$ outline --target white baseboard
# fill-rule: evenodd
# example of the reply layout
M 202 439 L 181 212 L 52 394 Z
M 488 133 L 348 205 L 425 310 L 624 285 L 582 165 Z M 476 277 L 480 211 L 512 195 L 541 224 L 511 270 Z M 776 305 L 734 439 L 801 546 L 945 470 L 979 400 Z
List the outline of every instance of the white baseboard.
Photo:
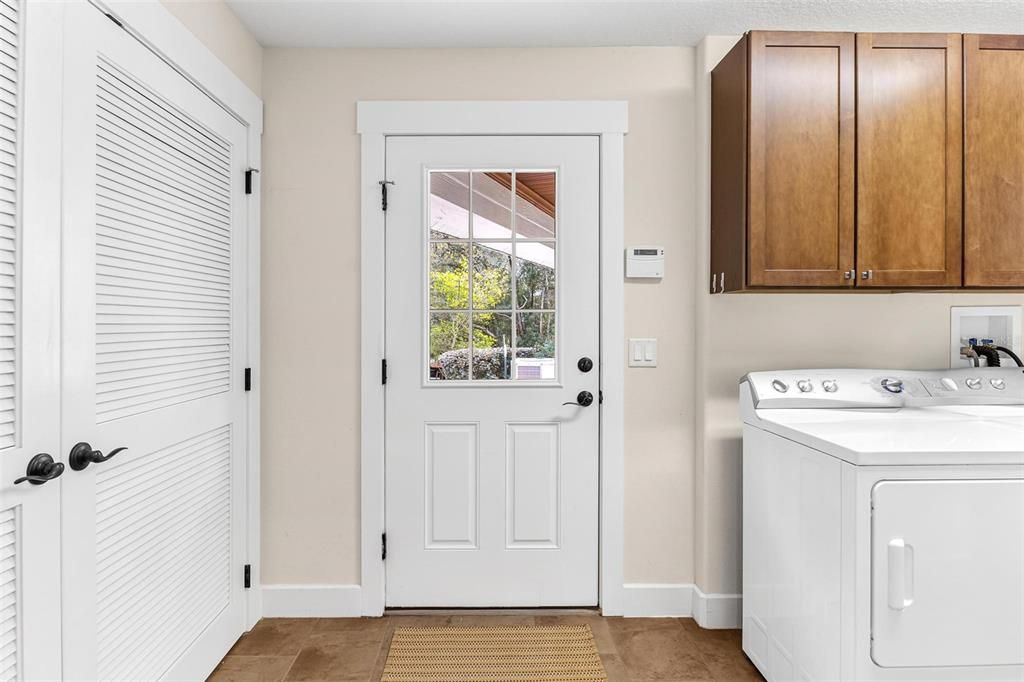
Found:
M 362 603 L 361 586 L 357 585 L 303 584 L 262 585 L 264 617 L 358 617 L 362 615 Z
M 623 615 L 627 617 L 688 617 L 692 615 L 693 593 L 695 586 L 690 584 L 660 584 L 626 583 L 623 590 Z
M 693 585 L 693 600 L 692 611 L 694 619 L 702 628 L 711 629 L 737 629 L 741 627 L 742 621 L 742 596 L 738 594 L 705 594 L 697 587 Z
M 693 617 L 701 627 L 711 629 L 732 629 L 741 627 L 741 596 L 733 594 L 705 594 L 694 584 L 625 584 L 624 589 L 624 604 L 623 615 L 627 617 Z
M 706 594 L 693 584 L 638 584 L 623 585 L 623 615 L 627 617 L 693 617 L 701 627 L 712 629 L 740 628 L 741 624 L 741 596 L 733 594 Z M 263 617 L 360 617 L 363 609 L 360 585 L 305 585 L 279 584 L 262 586 Z

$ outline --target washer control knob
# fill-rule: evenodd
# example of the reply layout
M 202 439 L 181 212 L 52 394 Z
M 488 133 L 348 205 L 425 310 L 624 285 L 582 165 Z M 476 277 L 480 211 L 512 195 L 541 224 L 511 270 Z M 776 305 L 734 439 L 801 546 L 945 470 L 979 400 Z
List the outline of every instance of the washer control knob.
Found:
M 881 380 L 881 387 L 891 393 L 901 393 L 904 389 L 904 384 L 902 380 L 894 378 L 885 378 Z
M 804 380 L 800 380 L 796 383 L 801 393 L 811 392 L 813 389 L 813 385 L 811 381 L 806 379 Z
M 982 385 L 982 379 L 975 377 L 970 377 L 965 380 L 966 386 L 970 389 L 975 390 L 979 390 Z
M 774 379 L 771 385 L 777 392 L 781 393 L 785 393 L 788 391 L 789 387 L 785 382 L 779 379 Z
M 1005 381 L 1002 379 L 995 378 L 990 380 L 990 383 L 992 387 L 998 390 L 1004 390 L 1006 386 Z
M 946 390 L 953 391 L 959 390 L 955 380 L 949 377 L 943 377 L 940 381 L 941 386 Z
M 836 380 L 829 379 L 822 382 L 823 388 L 827 393 L 835 393 L 838 389 L 838 384 Z

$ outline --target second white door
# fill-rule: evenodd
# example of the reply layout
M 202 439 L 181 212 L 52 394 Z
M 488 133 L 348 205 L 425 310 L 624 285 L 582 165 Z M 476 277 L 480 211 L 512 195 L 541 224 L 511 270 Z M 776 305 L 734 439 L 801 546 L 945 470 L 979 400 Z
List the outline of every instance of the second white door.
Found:
M 386 604 L 393 607 L 576 606 L 598 604 L 599 354 L 599 149 L 596 137 L 391 137 L 386 147 L 389 205 L 386 215 L 387 269 Z
M 65 3 L 62 301 L 62 447 L 68 469 L 63 476 L 62 515 L 64 678 L 86 680 L 192 680 L 205 678 L 244 630 L 243 576 L 246 426 L 243 374 L 246 351 L 246 200 L 243 182 L 247 150 L 245 126 L 88 2 Z

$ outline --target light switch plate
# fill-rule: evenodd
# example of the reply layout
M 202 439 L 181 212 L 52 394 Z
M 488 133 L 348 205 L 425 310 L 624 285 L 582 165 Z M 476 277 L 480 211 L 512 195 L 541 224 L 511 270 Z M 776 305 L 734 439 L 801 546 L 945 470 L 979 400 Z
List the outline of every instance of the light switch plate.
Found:
M 657 367 L 657 339 L 653 338 L 630 338 L 628 341 L 628 366 L 633 367 Z

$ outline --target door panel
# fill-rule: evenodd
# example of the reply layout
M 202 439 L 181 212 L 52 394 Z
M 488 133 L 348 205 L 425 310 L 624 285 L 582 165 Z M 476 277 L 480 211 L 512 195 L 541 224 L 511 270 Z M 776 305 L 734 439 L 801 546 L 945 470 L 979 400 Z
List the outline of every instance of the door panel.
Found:
M 560 439 L 559 424 L 510 424 L 506 426 L 507 439 L 506 448 L 506 520 L 507 548 L 558 547 L 560 519 L 559 443 Z
M 451 548 L 455 547 L 474 548 L 478 546 L 477 523 L 479 504 L 477 493 L 478 469 L 478 424 L 427 424 L 425 512 L 427 517 L 426 547 L 431 548 Z
M 957 34 L 857 34 L 857 143 L 858 161 L 857 238 L 858 286 L 957 286 L 961 284 L 962 104 L 961 36 Z
M 0 680 L 50 680 L 61 679 L 60 564 L 60 491 L 64 475 L 39 485 L 14 481 L 26 475 L 30 460 L 44 452 L 58 463 L 49 473 L 59 473 L 59 370 L 60 150 L 59 85 L 61 76 L 60 35 L 62 8 L 57 4 L 1 0 L 0 5 Z
M 1024 238 L 1024 115 L 1020 104 L 1024 99 L 1024 36 L 964 35 L 965 75 L 965 210 L 964 277 L 966 286 L 1005 286 L 1024 287 L 1024 249 L 1019 248 Z
M 750 33 L 750 144 L 749 283 L 756 286 L 835 286 L 853 283 L 848 274 L 853 268 L 854 180 L 854 44 L 853 33 Z
M 96 476 L 97 653 L 100 679 L 156 679 L 187 649 L 193 637 L 231 603 L 231 503 L 231 453 L 230 430 L 225 426 L 131 460 L 99 469 Z M 161 575 L 160 591 L 154 595 L 150 576 Z
M 69 4 L 65 64 L 64 319 L 65 343 L 62 436 L 66 453 L 82 442 L 105 454 L 126 447 L 110 461 L 96 461 L 71 472 L 63 496 L 65 632 L 75 632 L 65 651 L 65 674 L 78 679 L 194 679 L 206 676 L 243 631 L 245 398 L 241 381 L 245 351 L 245 248 L 243 178 L 246 153 L 245 127 L 88 3 Z
M 872 659 L 882 667 L 928 667 L 1024 665 L 1024 581 L 1024 480 L 959 480 L 955 481 L 887 481 L 877 484 L 872 491 Z
M 387 215 L 387 307 L 386 598 L 388 606 L 538 606 L 597 604 L 598 367 L 583 373 L 576 364 L 581 357 L 598 358 L 598 146 L 596 138 L 453 137 L 447 138 L 388 138 L 386 163 L 391 186 Z M 590 391 L 596 399 L 586 408 L 575 403 L 579 391 Z

